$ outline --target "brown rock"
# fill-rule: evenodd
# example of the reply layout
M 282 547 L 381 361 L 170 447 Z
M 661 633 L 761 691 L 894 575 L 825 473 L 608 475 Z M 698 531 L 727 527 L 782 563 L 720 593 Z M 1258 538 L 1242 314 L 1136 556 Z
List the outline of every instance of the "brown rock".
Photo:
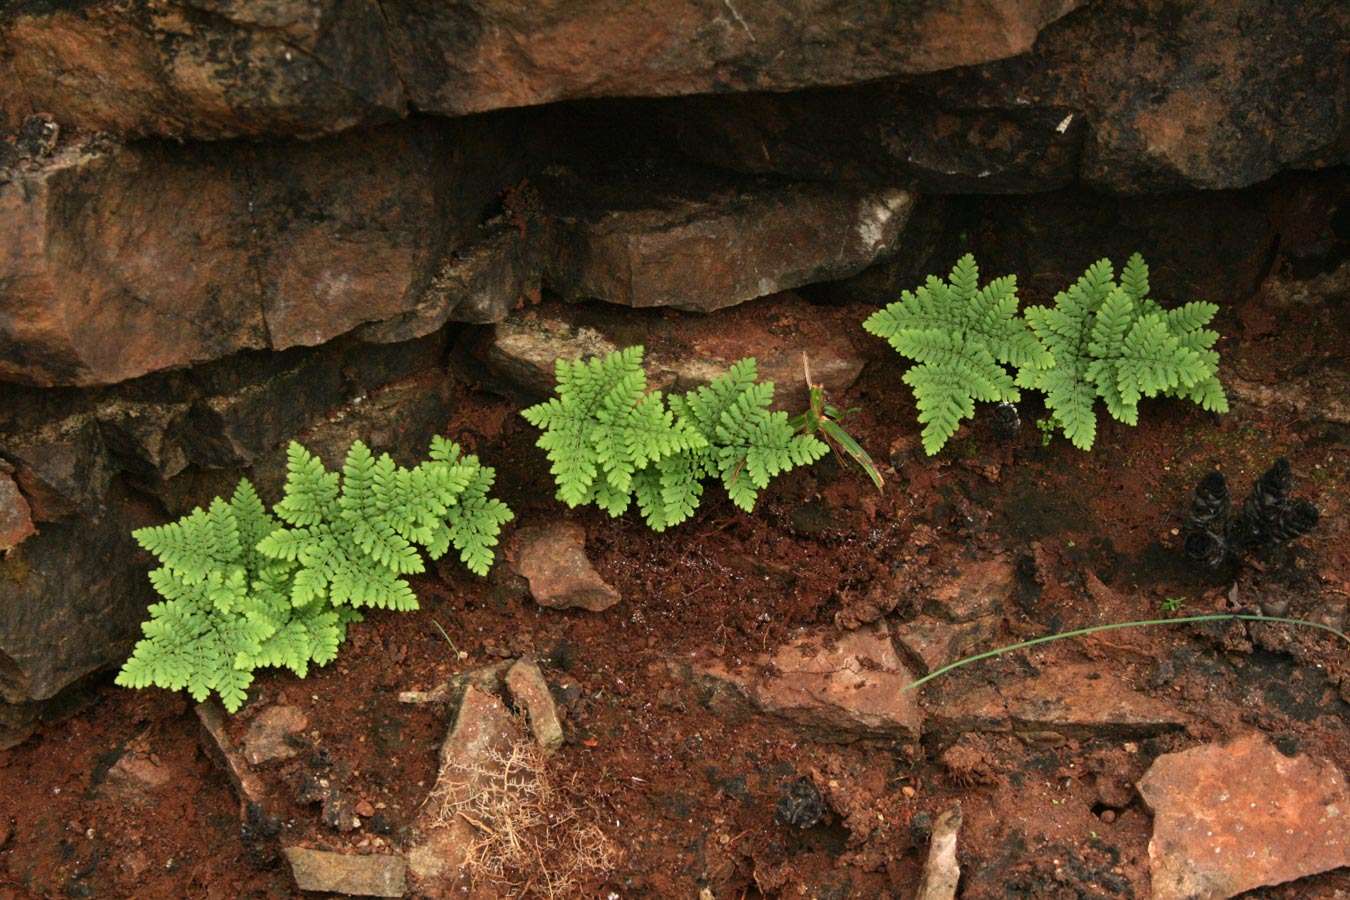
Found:
M 84 412 L 39 424 L 21 433 L 4 435 L 4 452 L 14 465 L 14 479 L 26 497 L 34 520 L 46 522 L 70 519 L 81 515 L 92 517 L 102 511 L 114 471 L 98 422 L 92 415 Z
M 300 847 L 287 847 L 284 852 L 290 864 L 297 887 L 303 891 L 328 892 L 352 896 L 403 897 L 407 890 L 407 864 L 403 857 L 389 854 L 350 854 Z
M 312 136 L 401 115 L 409 108 L 452 115 L 598 96 L 663 96 L 736 90 L 780 90 L 865 81 L 900 73 L 927 72 L 1003 58 L 1027 51 L 1042 28 L 1079 5 L 1078 0 L 948 0 L 907 11 L 863 2 L 812 4 L 793 9 L 702 0 L 633 3 L 615 7 L 593 0 L 553 7 L 480 0 L 450 8 L 436 4 L 280 0 L 260 8 L 244 5 L 212 6 L 209 16 L 178 0 L 143 11 L 100 0 L 74 10 L 33 5 L 6 12 L 0 27 L 7 54 L 0 61 L 0 82 L 14 86 L 0 100 L 0 127 L 40 108 L 81 129 L 200 138 L 274 134 Z
M 1006 556 L 993 559 L 960 563 L 958 572 L 954 577 L 940 582 L 933 587 L 926 605 L 931 613 L 950 622 L 965 622 L 999 613 L 1016 587 L 1015 566 Z
M 802 354 L 809 356 L 812 379 L 824 387 L 828 395 L 837 398 L 855 382 L 866 362 L 850 336 L 864 312 L 853 309 L 823 310 L 789 291 L 719 312 L 717 316 L 606 307 L 601 314 L 584 306 L 549 303 L 514 315 L 495 326 L 478 351 L 490 370 L 505 384 L 531 397 L 551 394 L 557 358 L 573 360 L 601 355 L 638 342 L 646 346 L 645 363 L 651 388 L 684 391 L 706 384 L 744 356 L 755 357 L 761 379 L 775 383 L 775 407 L 800 412 L 807 404 Z
M 961 623 L 951 623 L 925 616 L 920 616 L 913 620 L 897 625 L 895 629 L 895 642 L 920 664 L 920 674 L 926 674 L 940 667 L 979 650 L 991 648 L 993 639 L 998 633 L 1001 620 L 1000 616 L 988 616 Z
M 28 537 L 35 533 L 28 504 L 10 475 L 0 470 L 0 555 L 17 546 Z
M 957 842 L 962 820 L 962 808 L 958 805 L 943 812 L 934 822 L 928 854 L 921 881 L 914 900 L 954 900 L 960 877 L 960 869 L 957 857 Z
M 1274 749 L 1261 734 L 1253 734 L 1224 745 L 1210 744 L 1159 757 L 1138 784 L 1140 793 L 1155 815 L 1149 851 L 1154 897 L 1160 900 L 1189 900 L 1196 897 L 1223 898 L 1350 865 L 1350 832 L 1345 823 L 1350 797 L 1343 774 L 1334 764 L 1318 762 L 1304 755 L 1289 757 Z
M 47 162 L 18 170 L 0 187 L 0 339 L 0 378 L 40 385 L 108 385 L 149 372 L 216 359 L 248 348 L 314 346 L 365 324 L 408 316 L 448 252 L 476 236 L 482 212 L 520 164 L 519 157 L 503 158 L 502 145 L 512 139 L 510 116 L 463 122 L 413 121 L 315 142 L 240 146 L 80 143 L 64 148 Z M 194 260 L 190 266 L 164 264 L 168 258 Z M 385 339 L 427 332 L 415 327 Z
M 249 805 L 255 805 L 260 808 L 267 806 L 267 793 L 264 783 L 249 765 L 242 751 L 229 736 L 225 711 L 216 700 L 210 700 L 195 705 L 194 710 L 201 727 L 202 744 L 208 755 L 220 766 L 231 782 L 240 800 L 241 819 L 245 818 Z
M 102 788 L 115 796 L 123 803 L 144 803 L 154 798 L 153 794 L 164 789 L 174 781 L 174 773 L 170 768 L 162 764 L 146 750 L 143 739 L 132 743 L 107 772 Z
M 1057 665 L 1033 676 L 999 683 L 993 687 L 979 687 L 956 696 L 946 695 L 932 707 L 932 723 L 945 734 L 970 731 L 1011 731 L 1044 739 L 1050 733 L 1066 737 L 1142 737 L 1179 729 L 1187 723 L 1185 717 L 1172 707 L 1131 689 L 1117 676 L 1095 664 Z
M 514 721 L 506 707 L 496 696 L 471 685 L 465 691 L 453 726 L 440 750 L 440 771 L 432 795 L 440 798 L 466 796 L 474 790 L 475 778 L 466 778 L 465 772 L 481 772 L 480 778 L 490 778 L 500 765 L 493 762 L 493 754 L 505 754 L 518 737 Z M 428 803 L 413 826 L 419 837 L 411 844 L 407 855 L 409 871 L 418 890 L 435 895 L 454 883 L 475 835 L 473 828 L 457 816 L 447 822 L 440 822 L 438 810 Z
M 750 667 L 732 670 L 716 662 L 697 667 L 699 675 L 728 684 L 760 710 L 783 716 L 830 740 L 848 741 L 863 737 L 918 739 L 923 718 L 914 693 L 903 690 L 914 678 L 897 656 L 884 624 L 831 637 L 825 634 L 805 634 L 760 659 Z
M 298 752 L 293 744 L 294 737 L 304 731 L 309 726 L 309 719 L 302 709 L 292 706 L 269 706 L 256 715 L 249 724 L 242 743 L 243 754 L 248 763 L 253 766 L 276 760 L 288 759 Z
M 592 299 L 641 308 L 658 306 L 708 312 L 814 282 L 854 275 L 897 248 L 915 198 L 904 190 L 804 183 L 747 182 L 673 170 L 657 178 L 592 180 L 561 177 L 544 194 L 550 207 L 561 211 L 556 223 L 559 247 L 545 274 L 545 284 L 567 299 Z
M 518 709 L 523 708 L 527 714 L 531 730 L 536 740 L 546 753 L 551 753 L 561 747 L 564 739 L 563 731 L 549 687 L 538 665 L 533 660 L 521 659 L 508 670 L 505 678 L 506 686 Z
M 585 554 L 585 531 L 580 525 L 572 522 L 557 521 L 546 525 L 528 526 L 516 532 L 511 567 L 529 581 L 531 595 L 540 605 L 557 609 L 579 608 L 599 613 L 621 601 L 621 595 L 600 577 Z

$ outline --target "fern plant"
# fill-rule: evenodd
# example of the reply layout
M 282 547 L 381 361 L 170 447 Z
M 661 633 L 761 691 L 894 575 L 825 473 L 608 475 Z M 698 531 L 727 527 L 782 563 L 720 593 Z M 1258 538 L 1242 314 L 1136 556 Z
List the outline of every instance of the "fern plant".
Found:
M 1168 311 L 1151 298 L 1147 264 L 1137 252 L 1130 258 L 1117 281 L 1109 258 L 1094 263 L 1072 286 L 1056 295 L 1054 307 L 1029 306 L 1024 316 L 1053 358 L 1053 367 L 1021 366 L 1017 384 L 1044 391 L 1052 421 L 1078 449 L 1091 449 L 1096 436 L 1096 399 L 1102 398 L 1111 417 L 1130 425 L 1137 424 L 1139 399 L 1161 395 L 1190 399 L 1209 411 L 1226 412 L 1229 404 L 1217 376 L 1219 355 L 1212 349 L 1219 335 L 1206 327 L 1218 308 L 1212 303 L 1192 302 Z
M 206 511 L 199 508 L 179 521 L 136 531 L 133 537 L 160 560 L 149 579 L 164 601 L 150 605 L 143 637 L 117 676 L 119 685 L 136 688 L 155 685 L 173 690 L 186 689 L 199 702 L 215 692 L 229 712 L 239 709 L 257 667 L 281 666 L 304 678 L 311 663 L 323 665 L 334 659 L 350 621 L 360 620 L 359 606 L 416 609 L 418 600 L 401 576 L 424 570 L 419 547 L 434 559 L 454 546 L 468 568 L 481 575 L 490 566 L 501 525 L 512 517 L 505 504 L 488 496 L 494 472 L 451 442 L 436 437 L 429 460 L 412 469 L 398 467 L 387 454 L 376 459 L 360 441 L 351 446 L 342 474 L 328 472 L 320 461 L 295 442 L 289 448 L 286 494 L 269 515 L 249 481 L 241 480 L 230 502 L 217 498 Z
M 1007 364 L 1028 372 L 1048 368 L 1054 361 L 1019 316 L 1015 275 L 1002 276 L 979 288 L 979 270 L 973 255 L 967 254 L 957 261 L 946 282 L 930 275 L 923 287 L 903 292 L 901 299 L 872 314 L 862 323 L 868 332 L 884 339 L 900 354 L 916 362 L 903 377 L 913 390 L 922 424 L 922 442 L 927 455 L 936 454 L 959 427 L 960 422 L 973 416 L 976 402 L 1014 402 L 1021 396 Z
M 770 411 L 774 390 L 772 382 L 758 382 L 755 360 L 745 358 L 707 386 L 667 399 L 660 391 L 648 391 L 641 346 L 634 346 L 589 361 L 556 361 L 556 397 L 522 411 L 523 418 L 544 432 L 536 443 L 547 453 L 558 488 L 558 498 L 572 507 L 592 502 L 616 517 L 626 512 L 635 497 L 647 524 L 657 532 L 689 519 L 702 500 L 704 478 L 719 478 L 736 506 L 751 512 L 760 492 L 776 475 L 820 458 L 828 448 L 814 437 L 797 434 L 785 413 Z

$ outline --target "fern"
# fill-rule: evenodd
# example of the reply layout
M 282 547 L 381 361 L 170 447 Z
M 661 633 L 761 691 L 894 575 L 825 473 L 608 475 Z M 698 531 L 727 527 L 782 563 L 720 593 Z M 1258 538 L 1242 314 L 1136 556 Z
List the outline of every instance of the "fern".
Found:
M 1162 395 L 1191 399 L 1209 411 L 1227 412 L 1227 400 L 1217 376 L 1219 356 L 1212 348 L 1219 335 L 1205 327 L 1218 309 L 1213 303 L 1193 302 L 1168 311 L 1149 297 L 1148 266 L 1137 252 L 1129 259 L 1117 282 L 1110 259 L 1096 261 L 1073 285 L 1056 296 L 1054 307 L 1029 307 L 1024 315 L 1055 361 L 1052 368 L 1021 367 L 1017 381 L 1020 386 L 1044 391 L 1053 422 L 1078 449 L 1091 449 L 1096 435 L 1096 400 L 1100 397 L 1112 417 L 1131 426 L 1137 424 L 1139 399 Z
M 913 389 L 922 425 L 922 443 L 929 456 L 938 452 L 957 429 L 961 421 L 974 416 L 975 402 L 1014 402 L 1020 395 L 1007 364 L 1030 372 L 1050 367 L 1052 360 L 1019 315 L 1015 276 L 998 277 L 980 289 L 978 266 L 969 253 L 957 261 L 946 282 L 930 275 L 924 286 L 903 293 L 900 299 L 868 317 L 863 324 L 867 332 L 887 340 L 895 351 L 917 363 L 908 370 L 903 379 Z
M 434 560 L 454 546 L 469 569 L 482 576 L 491 565 L 500 527 L 513 516 L 502 502 L 487 496 L 495 474 L 448 440 L 435 438 L 428 461 L 410 469 L 397 466 L 387 454 L 376 458 L 360 441 L 351 446 L 341 473 L 328 472 L 321 462 L 297 443 L 289 445 L 286 494 L 269 515 L 249 482 L 242 480 L 230 502 L 219 499 L 174 523 L 138 530 L 133 536 L 161 562 L 149 577 L 164 601 L 151 605 L 142 638 L 116 678 L 121 686 L 187 689 L 198 702 L 215 692 L 230 712 L 242 705 L 256 667 L 281 666 L 304 678 L 311 663 L 323 665 L 335 658 L 349 622 L 360 619 L 359 607 L 417 609 L 417 598 L 402 576 L 424 570 L 421 550 Z
M 705 478 L 720 478 L 734 504 L 751 512 L 759 493 L 778 474 L 819 459 L 828 448 L 816 438 L 798 434 L 784 412 L 770 412 L 774 388 L 771 382 L 758 382 L 755 360 L 743 359 L 709 385 L 681 396 L 664 397 L 660 391 L 649 392 L 642 364 L 643 349 L 640 345 L 587 361 L 558 360 L 556 397 L 522 411 L 523 418 L 544 431 L 537 443 L 548 455 L 560 499 L 572 507 L 592 502 L 616 518 L 627 510 L 635 498 L 646 523 L 657 532 L 687 520 L 700 505 Z

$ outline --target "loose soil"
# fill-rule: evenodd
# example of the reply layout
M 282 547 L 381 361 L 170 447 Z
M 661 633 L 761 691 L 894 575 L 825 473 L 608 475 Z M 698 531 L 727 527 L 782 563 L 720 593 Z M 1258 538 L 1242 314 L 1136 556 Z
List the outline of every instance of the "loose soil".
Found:
M 557 789 L 622 848 L 623 860 L 603 882 L 585 884 L 583 896 L 668 897 L 909 897 L 918 881 L 932 821 L 957 800 L 965 812 L 959 843 L 964 897 L 1148 897 L 1149 815 L 1131 786 L 1161 753 L 1260 729 L 1285 750 L 1350 762 L 1350 675 L 1344 647 L 1324 634 L 1261 626 L 1171 627 L 1056 643 L 967 668 L 922 694 L 929 710 L 963 688 L 1076 661 L 1094 660 L 1189 717 L 1188 730 L 1140 741 L 973 734 L 909 745 L 823 743 L 770 716 L 723 717 L 671 664 L 701 652 L 738 664 L 786 641 L 798 627 L 834 628 L 837 614 L 866 612 L 868 589 L 878 578 L 960 568 L 961 561 L 1003 550 L 1018 559 L 1023 583 L 1002 613 L 1006 641 L 1089 624 L 1159 615 L 1164 598 L 1182 598 L 1181 615 L 1278 602 L 1292 615 L 1345 620 L 1350 576 L 1346 486 L 1350 449 L 1346 425 L 1279 406 L 1240 402 L 1224 417 L 1176 401 L 1146 401 L 1136 429 L 1102 419 L 1096 450 L 1082 454 L 1060 437 L 1044 448 L 1033 423 L 1042 411 L 1026 401 L 1017 437 L 1001 441 L 987 417 L 967 426 L 937 459 L 923 457 L 902 363 L 857 329 L 861 308 L 818 307 L 821 320 L 855 335 L 870 364 L 844 402 L 863 409 L 848 426 L 891 471 L 882 496 L 859 474 L 831 461 L 774 483 L 754 516 L 741 514 L 714 489 L 694 520 L 663 535 L 650 534 L 633 514 L 615 521 L 594 510 L 566 511 L 558 504 L 533 430 L 514 414 L 519 406 L 472 384 L 446 432 L 497 467 L 501 495 L 517 512 L 516 524 L 566 516 L 585 525 L 590 557 L 625 600 L 602 614 L 539 609 L 502 565 L 485 581 L 453 568 L 414 579 L 423 609 L 411 615 L 374 613 L 356 627 L 337 662 L 301 681 L 281 672 L 260 673 L 250 703 L 231 724 L 238 733 L 269 703 L 299 705 L 310 719 L 297 756 L 261 769 L 283 812 L 284 840 L 337 849 L 400 847 L 433 782 L 447 723 L 443 707 L 399 703 L 399 691 L 432 689 L 456 673 L 522 654 L 537 656 L 557 691 L 569 739 L 549 763 Z M 0 897 L 291 897 L 297 891 L 268 843 L 241 836 L 237 797 L 199 745 L 197 721 L 181 695 L 122 690 L 106 682 L 92 687 L 85 708 L 0 757 Z M 1299 492 L 1319 505 L 1323 523 L 1287 556 L 1242 570 L 1235 589 L 1206 580 L 1179 552 L 1178 528 L 1196 480 L 1217 466 L 1238 497 L 1279 454 L 1291 458 Z M 1345 379 L 1345 303 L 1280 302 L 1271 292 L 1219 315 L 1226 374 L 1276 387 L 1288 380 Z M 299 796 L 305 777 L 323 777 L 377 810 L 355 831 L 339 835 Z M 777 801 L 801 775 L 822 786 L 829 813 L 806 830 L 775 822 Z M 108 771 L 133 741 L 172 776 L 168 788 L 136 790 L 108 780 Z M 1269 898 L 1332 897 L 1350 889 L 1344 869 L 1251 895 Z M 901 596 L 890 621 L 916 615 L 917 596 Z M 506 896 L 502 885 L 478 884 L 467 896 Z

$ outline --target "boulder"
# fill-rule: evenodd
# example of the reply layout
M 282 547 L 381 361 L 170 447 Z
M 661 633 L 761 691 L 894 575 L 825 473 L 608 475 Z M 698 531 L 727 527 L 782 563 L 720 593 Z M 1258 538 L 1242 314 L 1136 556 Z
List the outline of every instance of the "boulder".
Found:
M 1280 752 L 1258 733 L 1223 744 L 1209 744 L 1158 757 L 1138 785 L 1139 792 L 1155 817 L 1149 853 L 1154 898 L 1158 900 L 1188 900 L 1195 897 L 1224 898 L 1350 865 L 1350 831 L 1344 822 L 1350 799 L 1343 773 L 1332 763 Z
M 866 81 L 898 73 L 928 72 L 1003 58 L 1029 50 L 1042 28 L 1081 4 L 1079 0 L 943 0 L 915 9 L 862 2 L 828 3 L 812 0 L 794 9 L 706 0 L 646 1 L 616 7 L 598 0 L 541 6 L 482 0 L 449 6 L 412 0 L 381 4 L 367 0 L 278 0 L 265 6 L 220 0 L 205 4 L 168 0 L 143 10 L 108 0 L 95 0 L 75 8 L 33 1 L 9 6 L 0 15 L 0 82 L 12 86 L 0 100 L 0 126 L 14 127 L 32 109 L 50 110 L 59 121 L 94 131 L 209 139 L 245 135 L 313 136 L 403 115 L 410 109 L 452 115 L 598 96 L 663 96 L 743 90 L 782 90 Z

